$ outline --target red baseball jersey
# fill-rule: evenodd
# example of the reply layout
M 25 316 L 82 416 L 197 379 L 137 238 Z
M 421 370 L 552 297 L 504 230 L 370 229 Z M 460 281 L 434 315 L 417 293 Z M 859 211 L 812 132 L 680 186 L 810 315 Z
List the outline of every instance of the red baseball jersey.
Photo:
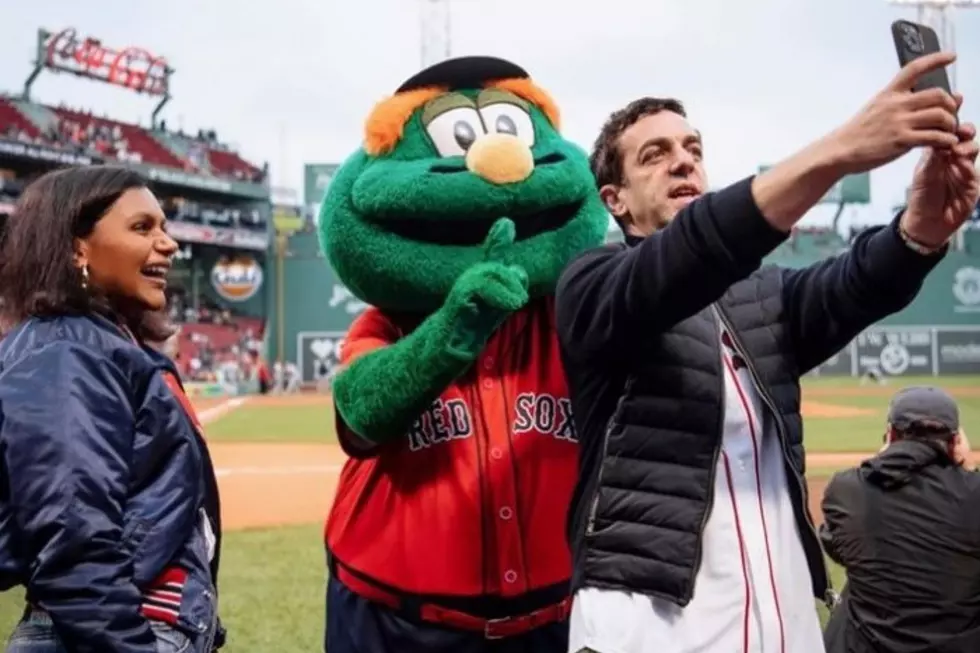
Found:
M 571 565 L 565 534 L 566 514 L 577 475 L 578 449 L 554 323 L 554 298 L 536 300 L 508 319 L 497 331 L 471 369 L 448 387 L 401 438 L 378 449 L 374 457 L 348 460 L 341 473 L 335 501 L 326 524 L 326 546 L 342 565 L 392 588 L 411 594 L 511 597 L 569 580 Z M 405 333 L 379 310 L 370 308 L 358 317 L 349 330 L 340 356 L 345 363 L 395 341 Z M 341 439 L 346 427 L 337 419 Z

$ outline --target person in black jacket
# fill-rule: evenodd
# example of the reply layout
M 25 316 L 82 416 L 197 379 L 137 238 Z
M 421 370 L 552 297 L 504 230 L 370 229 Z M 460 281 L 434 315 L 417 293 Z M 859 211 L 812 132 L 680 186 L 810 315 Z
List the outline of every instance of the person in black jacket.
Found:
M 968 217 L 980 191 L 975 165 L 978 150 L 974 126 L 956 121 L 961 100 L 940 90 L 912 91 L 919 76 L 949 64 L 955 57 L 940 53 L 911 62 L 849 122 L 771 169 L 707 195 L 700 134 L 689 125 L 679 101 L 646 98 L 613 115 L 601 133 L 592 160 L 600 194 L 626 233 L 626 241 L 587 252 L 568 266 L 557 287 L 557 327 L 581 449 L 580 478 L 570 510 L 568 529 L 574 564 L 570 650 L 628 653 L 748 650 L 811 653 L 824 647 L 812 597 L 831 597 L 829 578 L 806 500 L 799 377 L 848 344 L 862 329 L 909 304 L 944 253 L 948 239 Z M 866 230 L 845 254 L 802 270 L 760 267 L 764 257 L 787 238 L 794 224 L 845 175 L 868 172 L 917 148 L 926 148 L 914 177 L 907 209 L 887 226 Z
M 837 473 L 826 489 L 822 506 L 826 521 L 819 530 L 827 555 L 847 569 L 848 580 L 839 606 L 834 610 L 824 635 L 828 653 L 918 653 L 973 653 L 980 650 L 980 494 L 980 474 L 968 467 L 967 442 L 960 428 L 957 404 L 946 392 L 934 387 L 911 387 L 896 393 L 889 410 L 886 444 L 882 451 L 856 468 Z
M 224 633 L 217 615 L 217 581 L 221 544 L 220 507 L 215 473 L 201 429 L 172 361 L 152 347 L 173 332 L 165 320 L 165 279 L 178 244 L 166 233 L 164 216 L 145 179 L 125 168 L 99 166 L 61 170 L 44 175 L 25 190 L 9 223 L 3 247 L 0 286 L 4 332 L 0 347 L 0 593 L 22 585 L 26 589 L 24 615 L 8 641 L 6 653 L 210 653 L 223 644 Z

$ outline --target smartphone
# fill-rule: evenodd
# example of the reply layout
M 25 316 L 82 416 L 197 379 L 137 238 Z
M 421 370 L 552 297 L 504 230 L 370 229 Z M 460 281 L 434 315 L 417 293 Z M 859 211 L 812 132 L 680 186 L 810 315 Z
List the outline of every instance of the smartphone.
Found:
M 905 20 L 897 20 L 891 24 L 892 33 L 900 65 L 903 67 L 917 58 L 940 51 L 940 45 L 937 33 L 928 26 Z M 930 72 L 920 77 L 913 90 L 917 92 L 932 88 L 941 88 L 952 96 L 952 90 L 947 72 L 945 67 Z

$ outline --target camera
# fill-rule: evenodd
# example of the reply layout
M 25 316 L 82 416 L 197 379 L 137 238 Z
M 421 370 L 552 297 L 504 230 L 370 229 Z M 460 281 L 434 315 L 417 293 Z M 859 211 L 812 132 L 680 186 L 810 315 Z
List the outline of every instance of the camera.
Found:
M 900 27 L 903 41 L 910 52 L 916 55 L 922 54 L 925 48 L 922 36 L 919 31 L 914 25 L 906 24 L 902 24 Z

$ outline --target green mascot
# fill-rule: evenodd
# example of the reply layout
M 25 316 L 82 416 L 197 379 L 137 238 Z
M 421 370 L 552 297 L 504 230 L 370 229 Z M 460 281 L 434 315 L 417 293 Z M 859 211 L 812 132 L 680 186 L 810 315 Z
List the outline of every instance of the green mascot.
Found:
M 326 645 L 330 653 L 479 653 L 492 651 L 566 653 L 571 563 L 565 537 L 565 516 L 577 478 L 578 448 L 554 325 L 554 290 L 561 270 L 578 253 L 602 243 L 608 222 L 583 150 L 560 136 L 558 107 L 519 65 L 491 57 L 467 57 L 443 61 L 416 74 L 373 110 L 366 123 L 363 146 L 338 169 L 322 206 L 319 226 L 322 247 L 333 268 L 355 296 L 371 306 L 352 323 L 342 347 L 341 368 L 333 383 L 338 436 L 348 457 L 325 529 L 330 572 L 327 602 Z

